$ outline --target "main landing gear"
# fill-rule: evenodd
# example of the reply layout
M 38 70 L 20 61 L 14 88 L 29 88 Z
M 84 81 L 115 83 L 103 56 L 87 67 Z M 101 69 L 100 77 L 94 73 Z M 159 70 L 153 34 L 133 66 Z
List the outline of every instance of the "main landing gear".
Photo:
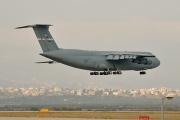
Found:
M 105 72 L 90 72 L 90 75 L 113 75 L 111 74 L 115 75 L 119 75 L 123 73 L 120 71 L 116 71 L 112 72 L 108 71 L 103 71 Z
M 113 75 L 111 74 L 116 75 L 121 75 L 123 73 L 120 71 L 115 71 L 113 72 L 109 71 L 106 71 L 102 72 L 90 72 L 90 75 Z M 145 75 L 146 73 L 146 72 L 142 70 L 141 72 L 140 70 L 140 75 Z
M 120 71 L 116 71 L 112 73 L 115 75 L 119 75 L 123 73 Z

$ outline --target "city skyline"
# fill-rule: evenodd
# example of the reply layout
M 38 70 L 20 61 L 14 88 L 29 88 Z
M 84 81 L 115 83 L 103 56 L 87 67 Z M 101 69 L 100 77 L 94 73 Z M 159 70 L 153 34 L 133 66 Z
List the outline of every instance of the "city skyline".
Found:
M 175 96 L 180 96 L 180 89 L 175 89 L 163 87 L 161 88 L 152 88 L 144 89 L 146 88 L 138 89 L 131 89 L 127 90 L 119 88 L 120 89 L 106 88 L 93 88 L 75 89 L 64 88 L 54 87 L 50 88 L 42 87 L 18 87 L 20 88 L 15 87 L 11 87 L 3 88 L 5 87 L 0 87 L 0 91 L 1 97 L 2 98 L 9 96 L 11 98 L 15 97 L 30 96 L 44 96 L 42 95 L 49 96 L 55 96 L 68 95 L 87 96 L 91 95 L 96 96 L 113 96 L 132 97 L 138 97 L 157 98 L 161 98 L 168 95 Z

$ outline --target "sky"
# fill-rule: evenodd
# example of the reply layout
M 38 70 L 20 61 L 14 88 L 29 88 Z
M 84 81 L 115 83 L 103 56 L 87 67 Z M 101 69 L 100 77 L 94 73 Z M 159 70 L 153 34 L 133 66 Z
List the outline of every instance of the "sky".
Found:
M 180 88 L 180 76 L 179 72 L 180 66 L 179 62 L 180 58 L 179 54 L 180 48 L 180 0 L 124 0 L 18 0 L 14 1 L 10 0 L 0 0 L 0 33 L 1 37 L 0 44 L 0 82 L 2 83 L 7 80 L 19 82 L 43 81 L 52 83 L 56 86 L 70 88 L 89 88 L 93 87 L 108 88 L 138 89 L 143 88 L 150 88 L 154 87 L 158 88 L 163 87 L 178 89 Z M 157 68 L 150 70 L 146 70 L 147 74 L 142 76 L 136 71 L 123 71 L 123 74 L 119 76 L 90 76 L 88 71 L 74 68 L 61 64 L 37 64 L 34 62 L 45 61 L 49 60 L 39 55 L 42 51 L 34 33 L 31 28 L 18 30 L 13 28 L 33 24 L 52 24 L 50 31 L 56 42 L 60 48 L 68 48 L 88 50 L 132 51 L 143 51 L 152 53 L 161 61 L 161 65 Z

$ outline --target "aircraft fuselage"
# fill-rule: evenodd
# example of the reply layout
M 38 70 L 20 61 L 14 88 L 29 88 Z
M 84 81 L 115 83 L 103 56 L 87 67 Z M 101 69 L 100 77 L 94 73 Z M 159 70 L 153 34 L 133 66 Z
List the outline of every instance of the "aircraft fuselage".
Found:
M 137 70 L 137 71 L 141 70 L 145 70 L 154 68 L 160 65 L 160 61 L 155 57 L 145 57 L 152 61 L 152 63 L 148 65 L 147 64 L 143 64 L 133 63 L 132 60 L 134 59 L 126 59 L 110 60 L 106 60 L 107 55 L 110 54 L 148 54 L 152 55 L 151 53 L 143 52 L 127 52 L 109 51 L 90 51 L 71 49 L 61 49 L 59 50 L 53 51 L 39 54 L 41 55 L 58 62 L 61 63 L 65 64 L 69 66 L 81 69 L 95 71 L 104 71 L 105 69 L 118 70 Z

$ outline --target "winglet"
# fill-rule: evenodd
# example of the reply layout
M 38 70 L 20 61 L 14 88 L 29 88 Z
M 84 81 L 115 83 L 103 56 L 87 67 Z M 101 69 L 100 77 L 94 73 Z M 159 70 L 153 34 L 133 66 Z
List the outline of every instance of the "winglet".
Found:
M 31 28 L 38 27 L 48 27 L 53 25 L 47 24 L 33 24 L 35 25 L 30 25 L 14 28 L 17 29 L 26 28 L 33 27 Z

